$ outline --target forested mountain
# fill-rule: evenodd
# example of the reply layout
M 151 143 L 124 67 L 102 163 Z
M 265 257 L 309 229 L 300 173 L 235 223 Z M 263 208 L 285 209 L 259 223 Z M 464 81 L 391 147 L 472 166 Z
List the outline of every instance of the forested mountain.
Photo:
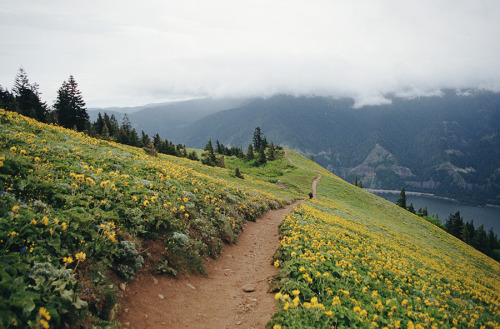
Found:
M 211 114 L 196 112 L 199 116 L 188 114 L 189 103 L 180 114 L 173 110 L 152 113 L 142 111 L 130 114 L 132 123 L 149 133 L 158 132 L 162 136 L 191 147 L 203 148 L 209 137 L 226 145 L 248 146 L 255 127 L 260 127 L 269 141 L 294 149 L 309 157 L 313 155 L 316 162 L 351 183 L 357 177 L 364 187 L 387 189 L 402 189 L 426 192 L 479 204 L 489 203 L 500 204 L 500 94 L 485 92 L 470 92 L 467 96 L 451 91 L 444 91 L 441 96 L 407 99 L 391 97 L 392 104 L 354 108 L 354 100 L 317 97 L 297 97 L 280 95 L 264 99 L 259 98 L 242 101 L 232 108 L 214 113 L 217 109 L 213 106 Z M 178 116 L 186 114 L 186 118 L 182 120 Z M 141 117 L 143 121 L 136 120 L 134 116 Z
M 105 112 L 109 115 L 115 115 L 118 123 L 122 124 L 123 115 L 127 114 L 132 126 L 139 131 L 143 130 L 151 136 L 158 133 L 164 138 L 173 139 L 175 140 L 190 124 L 203 117 L 219 111 L 237 107 L 244 103 L 245 99 L 216 99 L 205 98 L 158 104 L 151 104 L 143 107 L 123 108 L 89 109 L 89 113 L 92 121 L 96 121 L 98 112 Z

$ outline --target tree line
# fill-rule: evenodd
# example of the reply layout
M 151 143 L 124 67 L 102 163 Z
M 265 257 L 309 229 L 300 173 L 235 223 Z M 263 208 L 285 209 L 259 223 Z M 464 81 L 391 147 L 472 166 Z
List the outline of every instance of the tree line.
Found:
M 277 150 L 282 148 L 279 146 L 275 146 L 273 142 L 268 143 L 267 138 L 263 135 L 260 127 L 256 127 L 253 136 L 252 143 L 249 144 L 246 153 L 244 153 L 242 147 L 231 146 L 230 148 L 226 147 L 217 140 L 215 148 L 210 138 L 207 143 L 202 154 L 201 162 L 206 165 L 224 167 L 224 156 L 236 156 L 237 158 L 244 159 L 249 165 L 256 166 L 260 166 L 265 164 L 269 161 L 275 160 L 277 156 Z M 236 168 L 236 176 L 240 178 L 239 170 L 240 169 Z
M 474 224 L 473 220 L 465 222 L 459 211 L 456 212 L 449 215 L 444 224 L 436 217 L 429 216 L 428 214 L 427 207 L 415 211 L 413 204 L 407 205 L 405 189 L 403 188 L 400 193 L 400 196 L 396 203 L 399 206 L 425 219 L 438 226 L 450 234 L 461 240 L 479 251 L 500 262 L 500 242 L 497 235 L 494 232 L 491 227 L 487 233 L 483 224 L 476 228 Z
M 93 137 L 136 147 L 142 147 L 149 154 L 155 156 L 159 153 L 188 158 L 192 160 L 200 160 L 195 151 L 188 152 L 185 145 L 175 144 L 167 139 L 163 139 L 156 133 L 152 139 L 143 131 L 139 134 L 125 114 L 120 125 L 114 115 L 103 114 L 99 113 L 96 121 L 91 123 L 82 94 L 78 88 L 78 84 L 72 75 L 63 83 L 57 93 L 57 97 L 52 108 L 42 101 L 38 83 L 31 83 L 25 70 L 21 67 L 16 76 L 12 90 L 4 89 L 0 84 L 0 107 L 9 111 L 13 111 L 42 122 L 56 124 L 62 127 L 76 130 L 87 134 Z M 261 128 L 256 127 L 253 137 L 253 142 L 249 144 L 246 154 L 241 147 L 231 146 L 230 148 L 223 145 L 217 140 L 215 148 L 212 144 L 211 139 L 207 142 L 201 161 L 207 165 L 224 167 L 224 156 L 235 156 L 243 159 L 255 166 L 263 165 L 268 161 L 276 159 L 276 148 L 272 142 L 268 143 L 266 137 L 262 135 Z
M 77 83 L 71 74 L 68 80 L 63 82 L 57 93 L 57 98 L 54 102 L 53 106 L 49 108 L 46 103 L 41 100 L 41 96 L 38 83 L 31 83 L 25 70 L 21 67 L 16 76 L 12 90 L 4 89 L 0 84 L 0 107 L 10 111 L 13 111 L 45 123 L 54 123 L 66 128 L 75 129 L 79 131 L 84 131 L 90 128 L 90 123 L 88 114 L 85 107 L 85 103 Z
M 153 141 L 143 130 L 139 135 L 125 114 L 121 126 L 113 115 L 99 113 L 96 122 L 91 123 L 82 94 L 78 88 L 78 84 L 71 74 L 67 81 L 63 82 L 57 93 L 57 97 L 52 107 L 47 106 L 41 99 L 38 83 L 31 83 L 24 68 L 20 68 L 15 78 L 14 85 L 11 91 L 0 86 L 0 107 L 9 111 L 13 111 L 41 122 L 56 124 L 62 127 L 84 132 L 90 136 L 127 145 L 144 148 L 148 154 L 153 155 L 160 153 L 199 160 L 195 152 L 188 153 L 185 146 L 180 144 L 176 145 L 167 139 L 162 140 L 158 134 L 153 136 Z

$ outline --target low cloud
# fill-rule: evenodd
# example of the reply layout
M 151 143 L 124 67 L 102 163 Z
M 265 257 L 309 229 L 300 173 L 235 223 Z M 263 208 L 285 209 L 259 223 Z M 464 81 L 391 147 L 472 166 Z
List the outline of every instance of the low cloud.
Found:
M 344 96 L 353 97 L 356 107 L 391 102 L 387 95 L 407 97 L 436 95 L 443 88 L 466 90 L 477 88 L 500 91 L 500 37 L 500 1 L 490 1 L 360 1 L 343 2 L 319 0 L 307 1 L 222 1 L 201 2 L 192 0 L 180 1 L 87 1 L 79 3 L 48 0 L 42 4 L 34 0 L 7 2 L 0 9 L 0 25 L 6 37 L 0 38 L 0 85 L 11 88 L 18 67 L 24 66 L 31 80 L 39 83 L 44 98 L 49 104 L 55 99 L 57 90 L 70 74 L 74 75 L 89 106 L 130 105 L 206 96 L 220 97 L 267 96 L 277 93 L 297 95 Z

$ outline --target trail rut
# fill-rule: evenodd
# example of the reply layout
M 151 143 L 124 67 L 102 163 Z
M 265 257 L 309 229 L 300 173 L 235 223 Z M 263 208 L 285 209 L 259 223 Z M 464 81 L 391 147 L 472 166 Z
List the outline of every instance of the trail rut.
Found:
M 269 279 L 277 272 L 270 262 L 275 251 L 279 246 L 278 226 L 286 214 L 290 212 L 303 201 L 298 201 L 283 209 L 273 210 L 267 212 L 255 222 L 247 222 L 237 244 L 228 246 L 217 260 L 208 259 L 207 266 L 208 275 L 178 278 L 156 277 L 148 273 L 141 274 L 126 288 L 120 301 L 121 309 L 117 317 L 124 328 L 264 328 L 276 310 L 275 302 L 272 293 L 267 293 Z M 245 293 L 244 288 L 253 291 Z

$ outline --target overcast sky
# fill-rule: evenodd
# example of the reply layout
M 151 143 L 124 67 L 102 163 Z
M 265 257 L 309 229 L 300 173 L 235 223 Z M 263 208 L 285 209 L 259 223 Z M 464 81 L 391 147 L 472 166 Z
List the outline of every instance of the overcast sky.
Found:
M 0 0 L 0 85 L 10 90 L 19 67 L 24 67 L 31 81 L 39 84 L 43 100 L 52 105 L 58 89 L 71 74 L 75 77 L 88 107 L 105 106 L 131 106 L 170 100 L 209 96 L 219 97 L 268 96 L 275 94 L 351 96 L 356 99 L 358 105 L 384 103 L 387 92 L 401 95 L 430 94 L 441 88 L 479 88 L 500 91 L 500 1 L 422 0 L 411 1 L 257 0 L 248 1 L 238 0 L 158 0 L 87 0 L 83 1 L 27 0 Z

